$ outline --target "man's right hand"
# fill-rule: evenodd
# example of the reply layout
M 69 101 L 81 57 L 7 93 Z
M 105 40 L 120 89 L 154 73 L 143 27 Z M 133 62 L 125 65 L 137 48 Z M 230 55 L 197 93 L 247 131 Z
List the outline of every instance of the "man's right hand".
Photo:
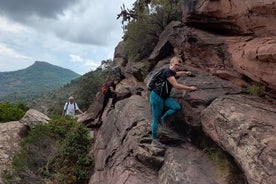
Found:
M 194 91 L 198 89 L 194 86 L 190 86 L 190 91 Z

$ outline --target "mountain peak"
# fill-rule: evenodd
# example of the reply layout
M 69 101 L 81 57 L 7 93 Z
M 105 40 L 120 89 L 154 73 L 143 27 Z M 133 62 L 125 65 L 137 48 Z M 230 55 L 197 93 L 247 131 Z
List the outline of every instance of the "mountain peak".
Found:
M 35 64 L 51 64 L 45 61 L 35 61 L 34 65 Z
M 35 61 L 32 65 L 26 68 L 17 71 L 9 72 L 0 72 L 0 86 L 3 87 L 3 91 L 1 88 L 0 97 L 0 101 L 15 101 L 22 100 L 28 98 L 32 98 L 45 93 L 46 92 L 51 90 L 56 89 L 68 83 L 72 80 L 80 76 L 80 75 L 76 73 L 71 70 L 60 67 L 49 63 L 44 61 Z

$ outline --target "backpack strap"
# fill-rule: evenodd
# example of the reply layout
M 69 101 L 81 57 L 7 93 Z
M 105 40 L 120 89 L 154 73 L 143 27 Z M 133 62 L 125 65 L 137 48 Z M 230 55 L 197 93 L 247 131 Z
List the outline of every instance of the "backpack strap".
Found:
M 65 111 L 67 111 L 69 103 L 70 102 L 66 102 L 66 106 Z
M 70 102 L 66 102 L 66 106 L 65 111 L 67 111 L 69 103 Z M 76 112 L 76 105 L 74 101 L 74 109 Z

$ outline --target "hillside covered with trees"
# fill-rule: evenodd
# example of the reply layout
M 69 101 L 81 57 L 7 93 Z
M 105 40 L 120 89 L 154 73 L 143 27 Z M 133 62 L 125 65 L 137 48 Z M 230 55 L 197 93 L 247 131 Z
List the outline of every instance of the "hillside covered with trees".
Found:
M 68 83 L 72 80 L 80 76 L 80 75 L 70 70 L 50 64 L 46 62 L 37 61 L 32 65 L 25 69 L 20 70 L 11 72 L 0 72 L 0 102 L 19 102 L 19 101 L 23 102 L 27 102 L 32 100 L 52 90 L 60 87 Z

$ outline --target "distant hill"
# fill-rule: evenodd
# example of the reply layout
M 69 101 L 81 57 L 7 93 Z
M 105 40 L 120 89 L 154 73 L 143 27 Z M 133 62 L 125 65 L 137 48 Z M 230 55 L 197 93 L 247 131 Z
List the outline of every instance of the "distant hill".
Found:
M 70 70 L 50 64 L 46 62 L 41 61 L 37 61 L 32 65 L 25 69 L 9 72 L 0 72 L 0 102 L 8 101 L 11 102 L 16 102 L 21 101 L 23 102 L 35 99 L 37 97 L 46 93 L 51 90 L 61 87 L 65 84 L 70 83 L 70 81 L 79 77 L 80 75 Z
M 104 67 L 100 66 L 99 68 L 94 71 L 91 71 L 81 76 L 60 88 L 53 90 L 42 96 L 34 100 L 30 100 L 27 104 L 28 106 L 37 110 L 43 113 L 51 116 L 52 115 L 61 114 L 63 107 L 69 96 L 74 96 L 78 105 L 80 109 L 84 111 L 88 109 L 88 108 L 95 99 L 96 94 L 98 93 L 101 88 L 103 83 L 109 78 L 114 78 L 111 76 L 117 76 L 117 77 L 121 75 L 120 69 L 117 67 L 113 68 L 104 66 Z

